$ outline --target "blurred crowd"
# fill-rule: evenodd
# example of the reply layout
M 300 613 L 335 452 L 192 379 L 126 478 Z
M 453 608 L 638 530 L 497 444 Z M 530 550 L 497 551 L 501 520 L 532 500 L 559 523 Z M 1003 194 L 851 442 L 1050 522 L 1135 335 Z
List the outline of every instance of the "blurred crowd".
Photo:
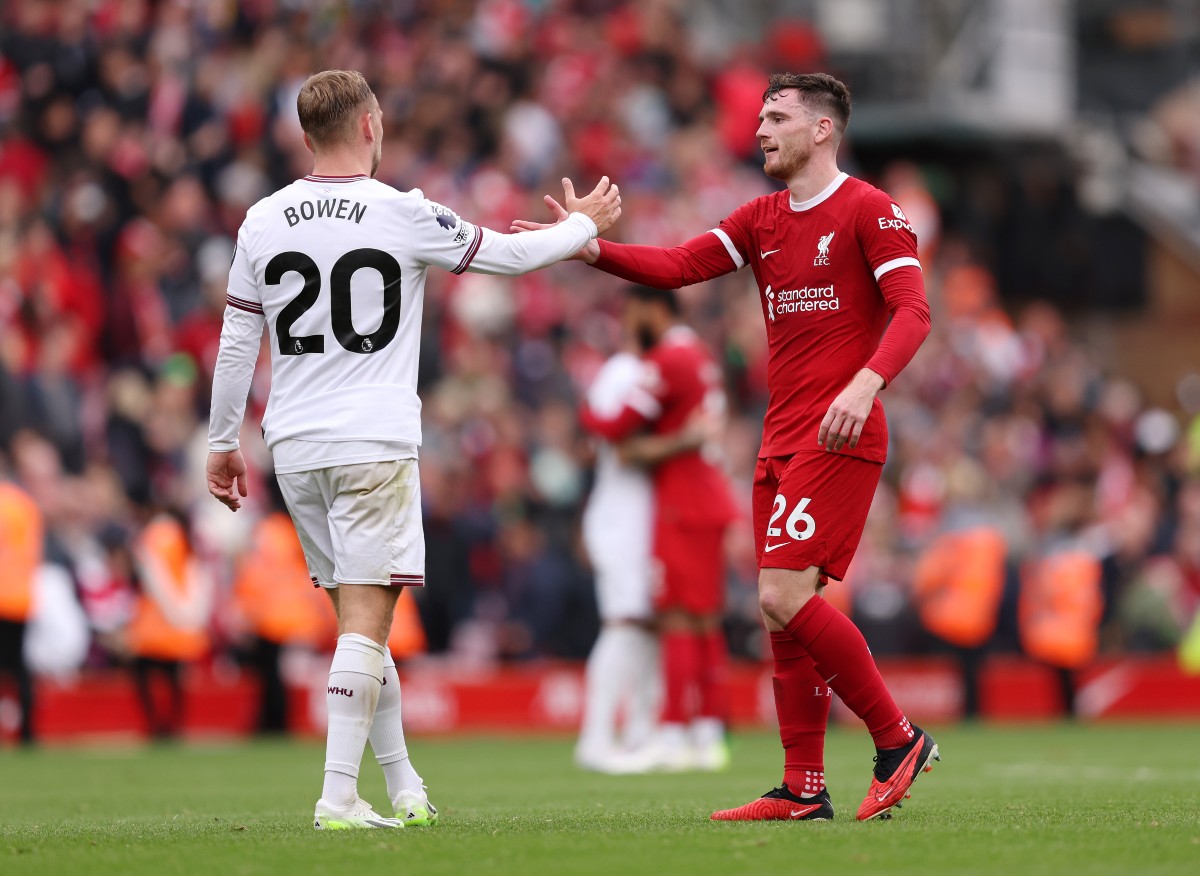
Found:
M 270 462 L 257 429 L 269 379 L 264 355 L 242 440 L 252 470 L 248 505 L 236 517 L 206 495 L 203 476 L 208 398 L 234 237 L 248 205 L 309 171 L 294 110 L 299 85 L 314 69 L 361 69 L 381 100 L 386 135 L 379 179 L 403 189 L 417 187 L 474 222 L 504 232 L 514 217 L 542 218 L 564 174 L 589 187 L 603 173 L 620 183 L 626 208 L 618 239 L 672 245 L 713 226 L 736 206 L 769 190 L 753 135 L 767 72 L 820 67 L 821 38 L 804 22 L 779 22 L 763 44 L 747 47 L 687 22 L 675 0 L 515 0 L 374 2 L 26 0 L 0 10 L 0 474 L 32 499 L 45 531 L 43 564 L 59 571 L 61 604 L 77 607 L 81 662 L 167 664 L 300 642 L 319 648 L 329 643 L 327 608 L 311 592 L 280 521 Z M 1157 409 L 1083 346 L 1062 313 L 1036 302 L 1013 308 L 968 228 L 949 223 L 917 166 L 895 163 L 872 181 L 891 192 L 919 230 L 935 323 L 929 342 L 885 396 L 893 438 L 891 457 L 858 559 L 839 597 L 870 632 L 877 654 L 930 648 L 911 586 L 922 555 L 942 533 L 985 525 L 1004 537 L 1002 592 L 990 641 L 1016 648 L 1020 579 L 1030 562 L 1068 544 L 1096 558 L 1102 596 L 1101 649 L 1170 649 L 1185 635 L 1200 602 L 1200 375 L 1180 382 L 1176 409 Z M 472 661 L 585 655 L 597 628 L 591 583 L 577 535 L 592 453 L 575 420 L 580 391 L 620 341 L 620 282 L 572 263 L 515 280 L 430 273 L 421 366 L 426 441 L 421 451 L 429 586 L 416 596 L 427 651 Z M 743 655 L 760 654 L 748 501 L 765 400 L 765 340 L 754 280 L 745 272 L 683 291 L 687 317 L 725 364 L 732 412 L 723 447 L 748 513 L 729 544 L 730 638 Z M 147 612 L 192 634 L 185 648 L 156 652 Z M 289 624 L 255 609 L 266 600 L 289 601 Z

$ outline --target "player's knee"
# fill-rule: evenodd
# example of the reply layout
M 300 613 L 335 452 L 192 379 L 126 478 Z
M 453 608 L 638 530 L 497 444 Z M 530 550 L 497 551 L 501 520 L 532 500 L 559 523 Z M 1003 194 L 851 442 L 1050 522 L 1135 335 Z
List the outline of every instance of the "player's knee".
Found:
M 785 626 L 816 592 L 817 576 L 814 569 L 800 572 L 789 570 L 769 569 L 761 571 L 759 583 L 759 607 L 763 614 L 781 626 Z
M 759 593 L 759 606 L 762 613 L 781 626 L 785 626 L 789 618 L 788 611 L 788 602 L 787 595 L 779 588 L 760 584 Z

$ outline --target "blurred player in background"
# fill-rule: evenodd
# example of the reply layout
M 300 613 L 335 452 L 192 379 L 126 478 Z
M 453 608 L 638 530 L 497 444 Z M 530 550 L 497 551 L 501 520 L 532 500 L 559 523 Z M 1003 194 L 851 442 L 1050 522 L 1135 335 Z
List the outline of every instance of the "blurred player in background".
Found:
M 488 232 L 425 198 L 419 190 L 403 193 L 372 179 L 381 159 L 383 127 L 378 101 L 359 72 L 327 70 L 309 77 L 299 92 L 297 107 L 306 146 L 314 153 L 313 173 L 252 206 L 239 232 L 213 385 L 207 473 L 209 491 L 235 512 L 246 495 L 246 464 L 239 449 L 239 433 L 264 324 L 271 334 L 272 386 L 262 429 L 314 583 L 328 589 L 338 616 L 338 640 L 327 685 L 328 731 L 324 786 L 313 817 L 316 829 L 389 828 L 433 823 L 438 815 L 408 757 L 401 721 L 399 679 L 386 645 L 400 588 L 424 584 L 424 548 L 416 454 L 421 441 L 417 372 L 425 274 L 430 265 L 449 270 L 517 275 L 554 263 L 582 247 L 620 215 L 620 195 L 605 177 L 588 197 L 566 199 L 572 217 L 545 234 L 512 236 Z M 367 739 L 384 771 L 395 818 L 381 817 L 358 796 L 357 777 Z
M 653 526 L 654 602 L 661 638 L 664 693 L 660 730 L 654 743 L 641 755 L 646 769 L 723 769 L 729 762 L 725 740 L 727 655 L 722 625 L 724 602 L 724 533 L 737 514 L 728 479 L 689 432 L 698 420 L 718 421 L 724 416 L 725 402 L 720 369 L 692 330 L 679 322 L 679 303 L 674 291 L 638 286 L 629 291 L 628 316 L 645 354 L 639 380 L 616 415 L 605 417 L 589 406 L 583 410 L 584 425 L 613 442 L 629 441 L 644 429 L 665 445 L 643 453 L 643 461 L 653 463 L 654 511 Z
M 601 772 L 620 772 L 622 751 L 646 743 L 655 724 L 654 707 L 657 696 L 658 672 L 647 672 L 645 667 L 658 665 L 658 647 L 651 602 L 651 535 L 653 496 L 649 477 L 643 467 L 622 461 L 618 446 L 602 439 L 597 448 L 594 483 L 583 512 L 582 537 L 593 569 L 601 628 L 587 660 L 583 723 L 574 756 L 577 766 Z M 617 414 L 640 377 L 642 362 L 636 353 L 622 350 L 607 360 L 588 389 L 586 399 L 589 408 L 607 417 Z M 624 711 L 624 731 L 620 745 L 617 740 L 618 711 Z
M 845 85 L 828 74 L 774 74 L 766 90 L 757 133 L 767 175 L 786 183 L 787 189 L 744 204 L 712 230 L 673 249 L 592 241 L 576 257 L 624 279 L 662 288 L 698 283 L 750 265 L 758 286 L 767 329 L 769 403 L 754 484 L 753 509 L 759 564 L 759 604 L 772 641 L 776 706 L 785 754 L 784 784 L 749 804 L 712 814 L 716 820 L 825 819 L 834 817 L 824 780 L 823 748 L 831 688 L 867 726 L 878 750 L 872 781 L 856 816 L 862 821 L 885 814 L 905 797 L 918 774 L 940 756 L 933 738 L 910 723 L 894 702 L 857 627 L 820 596 L 827 581 L 842 579 L 859 541 L 888 450 L 887 426 L 878 394 L 911 359 L 929 331 L 929 315 L 913 226 L 887 194 L 838 170 L 836 155 L 850 117 L 851 97 Z M 561 222 L 564 210 L 548 196 L 546 201 Z M 544 226 L 523 220 L 514 226 L 531 230 Z
M 647 670 L 658 665 L 659 651 L 652 596 L 653 487 L 648 469 L 673 455 L 698 448 L 707 434 L 702 424 L 690 424 L 676 433 L 664 435 L 639 434 L 614 444 L 600 436 L 593 486 L 582 516 L 583 539 L 594 571 L 601 630 L 587 661 L 584 718 L 574 760 L 581 767 L 602 772 L 628 772 L 642 769 L 629 755 L 648 746 L 658 723 L 656 712 L 661 691 L 660 672 Z M 632 294 L 625 305 L 625 320 L 631 348 L 612 355 L 600 370 L 586 392 L 586 408 L 600 419 L 617 417 L 643 382 L 645 348 L 636 344 L 638 301 Z M 620 745 L 617 741 L 617 716 L 623 710 L 625 720 Z

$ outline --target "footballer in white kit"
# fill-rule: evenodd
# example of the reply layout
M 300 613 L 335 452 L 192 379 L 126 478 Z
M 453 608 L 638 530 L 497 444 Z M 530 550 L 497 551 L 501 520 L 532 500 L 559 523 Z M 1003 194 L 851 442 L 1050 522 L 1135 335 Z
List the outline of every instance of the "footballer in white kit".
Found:
M 339 615 L 339 634 L 326 697 L 329 719 L 324 785 L 313 823 L 319 829 L 399 827 L 434 823 L 438 816 L 409 761 L 400 720 L 399 680 L 385 642 L 399 585 L 424 585 L 424 552 L 417 450 L 421 442 L 420 403 L 416 390 L 425 279 L 428 268 L 517 275 L 555 263 L 576 252 L 619 216 L 619 195 L 605 178 L 590 195 L 575 200 L 567 180 L 568 197 L 577 209 L 570 219 L 548 233 L 506 235 L 479 228 L 415 190 L 404 193 L 372 178 L 380 160 L 383 130 L 380 106 L 361 75 L 353 71 L 325 71 L 311 76 L 296 102 L 306 144 L 314 153 L 314 172 L 252 206 L 238 234 L 212 394 L 208 474 L 210 492 L 234 511 L 247 492 L 238 436 L 264 325 L 269 334 L 273 384 L 261 426 L 314 583 L 328 589 Z M 378 816 L 357 794 L 358 767 L 368 738 L 385 774 L 395 818 Z
M 595 223 L 578 213 L 571 232 L 553 241 L 490 233 L 460 218 L 450 209 L 425 199 L 419 189 L 404 193 L 364 175 L 336 178 L 307 176 L 251 207 L 240 230 L 230 275 L 225 336 L 247 353 L 230 385 L 237 401 L 252 375 L 253 359 L 264 322 L 270 335 L 273 385 L 261 426 L 316 584 L 424 584 L 424 561 L 419 480 L 413 464 L 421 441 L 420 403 L 416 389 L 426 270 L 433 265 L 450 271 L 519 274 L 557 261 L 594 237 Z M 233 449 L 243 408 L 214 402 L 209 445 L 214 450 Z M 344 472 L 338 467 L 369 463 L 386 464 L 388 477 L 378 482 L 384 496 L 373 496 L 365 483 L 339 484 L 339 479 L 365 477 L 361 471 Z
M 583 720 L 574 760 L 582 768 L 603 772 L 625 772 L 624 752 L 645 744 L 653 734 L 659 689 L 657 637 L 652 627 L 654 612 L 651 599 L 653 487 L 645 467 L 621 461 L 617 448 L 602 439 L 598 444 L 593 486 L 582 514 L 582 536 L 594 574 L 601 629 L 587 661 Z M 620 352 L 607 359 L 586 392 L 588 408 L 616 416 L 643 380 L 645 365 L 634 353 Z M 617 744 L 617 717 L 624 710 L 623 744 Z

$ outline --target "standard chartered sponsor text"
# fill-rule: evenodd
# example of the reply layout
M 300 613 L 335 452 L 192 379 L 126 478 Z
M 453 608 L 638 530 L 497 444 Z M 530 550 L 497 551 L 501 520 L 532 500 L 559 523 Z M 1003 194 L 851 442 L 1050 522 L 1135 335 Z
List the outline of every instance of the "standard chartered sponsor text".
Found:
M 836 295 L 832 284 L 827 286 L 813 287 L 806 286 L 799 289 L 783 289 L 776 293 L 774 307 L 776 315 L 800 312 L 806 312 L 830 310 L 838 310 L 840 306 L 840 300 Z

